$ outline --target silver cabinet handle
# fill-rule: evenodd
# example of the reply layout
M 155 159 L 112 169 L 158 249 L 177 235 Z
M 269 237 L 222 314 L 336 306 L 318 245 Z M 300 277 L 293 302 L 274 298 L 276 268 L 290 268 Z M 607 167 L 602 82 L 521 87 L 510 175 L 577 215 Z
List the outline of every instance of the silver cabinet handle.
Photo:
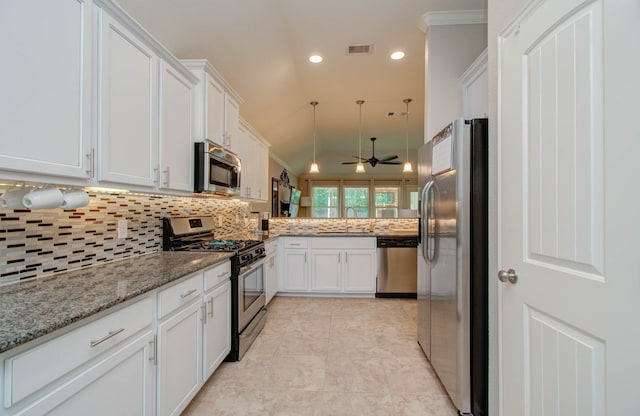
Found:
M 210 309 L 209 316 L 210 318 L 214 318 L 214 298 L 212 297 L 208 302 L 210 305 Z
M 207 323 L 207 310 L 206 303 L 202 305 L 201 306 L 201 318 L 200 318 L 204 325 L 205 324 Z
M 229 272 L 225 271 L 225 272 L 220 273 L 219 272 L 218 277 L 223 277 L 229 275 Z
M 170 182 L 170 167 L 166 167 L 163 172 L 164 174 L 164 184 L 165 186 L 169 186 Z
M 159 172 L 159 168 L 158 166 L 153 169 L 153 180 L 154 184 L 158 185 L 160 181 Z
M 86 170 L 86 173 L 90 176 L 88 177 L 93 178 L 95 175 L 95 148 L 91 148 L 90 153 L 86 154 L 86 156 L 89 160 L 89 169 Z
M 338 253 L 338 262 L 341 263 L 341 254 L 343 253 Z
M 307 254 L 305 251 L 304 256 L 304 261 L 306 264 L 307 260 Z
M 516 283 L 518 279 L 518 276 L 514 269 L 508 269 L 507 271 L 501 270 L 498 273 L 498 278 L 501 282 L 505 283 L 508 282 L 512 284 Z
M 119 329 L 107 332 L 109 333 L 103 337 L 96 340 L 91 340 L 90 345 L 90 347 L 94 347 L 104 342 L 125 330 L 125 328 L 119 328 Z
M 180 295 L 180 297 L 184 299 L 185 298 L 197 292 L 199 290 L 194 288 Z
M 150 361 L 154 364 L 152 365 L 157 365 L 157 335 L 154 335 L 154 336 L 153 340 L 149 341 L 150 347 L 151 352 L 152 350 L 152 356 L 149 357 L 149 361 Z
M 301 245 L 300 243 L 292 243 L 288 244 L 291 246 L 295 246 L 297 247 Z

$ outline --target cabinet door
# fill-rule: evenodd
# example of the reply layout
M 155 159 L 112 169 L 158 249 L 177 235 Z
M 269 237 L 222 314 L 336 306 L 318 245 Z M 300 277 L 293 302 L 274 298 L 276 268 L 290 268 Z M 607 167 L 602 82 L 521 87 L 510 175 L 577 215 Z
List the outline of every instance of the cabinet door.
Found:
M 225 140 L 224 145 L 227 147 L 233 149 L 235 141 L 241 140 L 239 136 L 239 103 L 228 94 L 225 94 L 224 110 L 225 130 Z
M 375 251 L 371 250 L 349 250 L 345 252 L 344 269 L 344 292 L 375 292 Z
M 308 284 L 307 271 L 307 250 L 296 250 L 286 249 L 283 254 L 284 274 L 283 289 L 286 291 L 307 291 L 309 286 Z
M 99 180 L 125 184 L 155 187 L 157 163 L 157 110 L 158 106 L 157 89 L 158 59 L 143 42 L 103 11 L 102 15 L 101 42 L 99 46 L 99 64 L 101 76 L 99 82 L 99 109 L 98 116 L 101 127 L 98 140 L 99 166 Z
M 266 259 L 265 266 L 266 270 L 265 277 L 266 275 L 265 291 L 266 303 L 268 304 L 277 292 L 277 258 L 275 254 L 270 254 Z
M 260 141 L 258 141 L 257 156 L 257 171 L 256 184 L 257 192 L 256 199 L 267 201 L 269 197 L 270 180 L 269 171 L 269 150 L 267 145 Z
M 204 303 L 203 312 L 205 312 L 204 323 L 203 349 L 204 353 L 203 382 L 209 378 L 228 354 L 231 347 L 231 282 L 228 280 L 219 286 L 211 293 L 205 296 Z
M 220 145 L 224 145 L 225 139 L 224 107 L 225 103 L 225 93 L 223 87 L 211 77 L 208 73 L 205 77 L 206 81 L 206 129 L 205 134 L 207 139 Z
M 161 100 L 160 151 L 161 173 L 160 188 L 184 191 L 193 191 L 193 179 L 194 175 L 193 164 L 192 126 L 193 106 L 192 96 L 193 92 L 193 84 L 169 65 L 163 62 L 161 73 Z
M 0 47 L 4 63 L 0 80 L 1 97 L 0 104 L 0 165 L 3 170 L 8 170 L 82 178 L 88 178 L 89 162 L 86 155 L 90 153 L 91 141 L 91 22 L 91 2 L 79 0 L 37 1 L 5 0 L 0 8 Z
M 149 332 L 135 340 L 115 349 L 90 367 L 39 400 L 15 414 L 20 416 L 58 415 L 62 416 L 73 415 L 93 415 L 100 416 L 123 415 L 141 415 L 150 416 L 155 413 L 153 400 L 155 384 L 152 348 L 154 336 Z
M 246 172 L 245 170 L 247 180 L 243 187 L 245 190 L 245 197 L 253 199 L 257 197 L 257 179 L 259 172 L 257 152 L 257 143 L 258 141 L 253 134 L 249 133 L 246 137 L 245 160 Z
M 341 277 L 343 254 L 338 250 L 312 250 L 311 279 L 311 288 L 313 291 L 328 292 L 337 292 L 341 290 Z
M 162 416 L 171 415 L 178 415 L 188 404 L 197 392 L 201 384 L 200 373 L 202 352 L 200 312 L 201 301 L 198 300 L 181 310 L 176 314 L 162 323 L 158 327 L 158 362 L 157 395 L 158 415 Z

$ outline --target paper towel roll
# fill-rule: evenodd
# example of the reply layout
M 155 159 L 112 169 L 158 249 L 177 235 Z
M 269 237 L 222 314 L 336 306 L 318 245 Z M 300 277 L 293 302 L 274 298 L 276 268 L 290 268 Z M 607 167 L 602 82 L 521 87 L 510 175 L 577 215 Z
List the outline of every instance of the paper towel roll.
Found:
M 58 208 L 62 203 L 64 199 L 62 192 L 56 188 L 46 188 L 42 189 L 34 190 L 23 196 L 23 203 L 26 208 L 31 209 L 45 209 Z
M 5 191 L 0 199 L 0 206 L 4 208 L 11 209 L 24 209 L 25 207 L 23 204 L 23 197 L 32 190 L 29 188 L 21 187 L 23 188 L 12 188 Z
M 90 200 L 89 196 L 86 191 L 78 190 L 73 191 L 68 191 L 64 193 L 63 198 L 64 198 L 60 208 L 67 210 L 69 210 L 81 207 L 88 205 Z

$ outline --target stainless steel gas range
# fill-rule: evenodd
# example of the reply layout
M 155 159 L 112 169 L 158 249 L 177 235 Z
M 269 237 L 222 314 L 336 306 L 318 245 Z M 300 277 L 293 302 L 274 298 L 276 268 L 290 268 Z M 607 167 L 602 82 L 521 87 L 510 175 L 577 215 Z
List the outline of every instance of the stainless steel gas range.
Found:
M 163 251 L 204 251 L 233 253 L 231 260 L 232 275 L 231 280 L 232 297 L 231 306 L 231 341 L 231 351 L 225 361 L 239 361 L 246 352 L 264 326 L 267 312 L 265 306 L 264 276 L 265 247 L 263 241 L 253 240 L 223 240 L 214 238 L 214 221 L 212 217 L 168 218 L 163 218 Z

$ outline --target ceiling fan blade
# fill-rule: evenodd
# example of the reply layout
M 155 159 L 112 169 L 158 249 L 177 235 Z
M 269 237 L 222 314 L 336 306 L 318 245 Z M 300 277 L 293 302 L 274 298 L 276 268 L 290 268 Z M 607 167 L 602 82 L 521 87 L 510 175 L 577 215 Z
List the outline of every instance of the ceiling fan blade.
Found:
M 353 156 L 354 158 L 359 159 L 362 161 L 366 161 L 368 160 L 367 158 L 363 158 L 358 156 Z
M 402 163 L 403 162 L 398 162 L 384 161 L 380 161 L 379 164 L 394 165 L 401 165 Z
M 342 164 L 346 164 L 344 165 L 351 164 L 357 164 L 361 162 L 342 162 Z
M 379 161 L 382 162 L 393 160 L 398 158 L 398 156 L 396 155 L 392 155 L 388 156 L 379 158 Z

